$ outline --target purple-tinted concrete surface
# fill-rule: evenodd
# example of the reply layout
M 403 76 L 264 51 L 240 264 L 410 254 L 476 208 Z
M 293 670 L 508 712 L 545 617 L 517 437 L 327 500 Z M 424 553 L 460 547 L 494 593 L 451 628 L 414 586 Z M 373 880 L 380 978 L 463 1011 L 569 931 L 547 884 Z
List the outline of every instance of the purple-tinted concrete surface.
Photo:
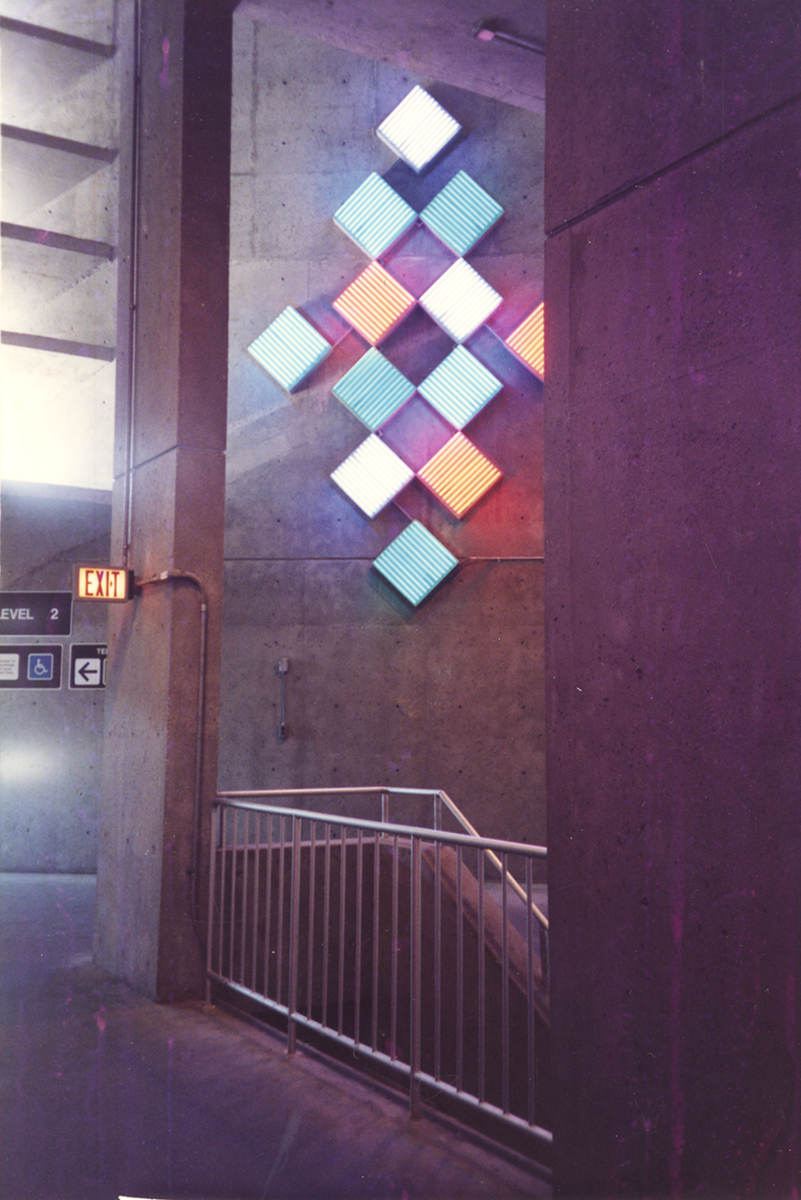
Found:
M 0 1192 L 5 1200 L 115 1200 L 121 1196 L 169 1200 L 391 1200 L 514 1200 L 551 1195 L 549 1185 L 517 1158 L 497 1156 L 453 1126 L 427 1119 L 410 1122 L 404 1100 L 300 1052 L 289 1058 L 280 1039 L 199 1003 L 160 1007 L 93 967 L 90 954 L 94 898 L 93 877 L 2 875 L 0 883 Z
M 590 16 L 591 44 L 557 4 L 548 40 L 556 64 L 572 54 L 574 76 L 551 75 L 548 139 L 572 126 L 579 163 L 561 162 L 550 139 L 552 211 L 575 216 L 588 197 L 574 187 L 574 166 L 601 193 L 613 177 L 595 169 L 602 144 L 608 162 L 663 163 L 670 171 L 551 238 L 546 248 L 547 380 L 546 409 L 546 705 L 555 1116 L 555 1189 L 563 1196 L 790 1197 L 798 1194 L 801 1151 L 798 1055 L 801 956 L 798 791 L 801 720 L 798 571 L 801 566 L 801 369 L 798 265 L 789 251 L 801 228 L 801 189 L 793 147 L 801 134 L 801 105 L 770 111 L 717 146 L 680 165 L 669 160 L 699 140 L 694 115 L 676 116 L 686 97 L 668 78 L 676 59 L 670 38 L 633 81 L 641 95 L 620 125 L 620 44 L 632 45 L 632 26 L 654 29 L 683 6 L 595 5 Z M 794 36 L 777 5 L 762 28 L 734 41 L 733 62 L 772 62 L 772 78 L 731 75 L 748 116 L 780 99 Z M 684 44 L 713 63 L 722 30 L 684 5 Z M 599 86 L 573 92 L 568 84 L 583 72 Z
M 548 0 L 548 137 L 545 204 L 547 229 L 552 230 L 610 194 L 698 150 L 801 93 L 801 14 L 794 0 L 710 0 L 699 9 L 697 0 L 670 0 L 658 5 L 601 0 L 579 5 L 567 0 Z M 557 92 L 571 99 L 572 104 L 551 104 Z

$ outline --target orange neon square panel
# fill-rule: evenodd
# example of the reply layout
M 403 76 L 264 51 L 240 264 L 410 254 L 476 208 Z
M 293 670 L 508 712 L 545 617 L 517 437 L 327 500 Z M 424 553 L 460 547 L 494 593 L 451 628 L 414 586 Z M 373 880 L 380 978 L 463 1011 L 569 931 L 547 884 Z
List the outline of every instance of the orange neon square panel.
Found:
M 502 472 L 483 455 L 463 433 L 456 433 L 418 473 L 418 477 L 435 496 L 458 518 L 462 518 L 469 510 L 502 476 Z
M 544 303 L 540 303 L 509 337 L 505 338 L 505 343 L 521 361 L 533 371 L 539 378 L 544 379 Z
M 372 345 L 378 343 L 405 317 L 415 304 L 414 297 L 375 260 L 340 295 L 333 303 L 333 307 Z

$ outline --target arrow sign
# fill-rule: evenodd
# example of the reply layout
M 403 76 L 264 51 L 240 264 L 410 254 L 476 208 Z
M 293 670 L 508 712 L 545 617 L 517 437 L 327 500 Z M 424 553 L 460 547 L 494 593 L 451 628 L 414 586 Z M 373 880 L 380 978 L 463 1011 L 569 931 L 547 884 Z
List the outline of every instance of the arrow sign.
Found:
M 95 644 L 91 645 L 72 645 L 71 650 L 70 676 L 69 689 L 101 689 L 105 687 L 105 672 L 107 653 L 107 644 Z

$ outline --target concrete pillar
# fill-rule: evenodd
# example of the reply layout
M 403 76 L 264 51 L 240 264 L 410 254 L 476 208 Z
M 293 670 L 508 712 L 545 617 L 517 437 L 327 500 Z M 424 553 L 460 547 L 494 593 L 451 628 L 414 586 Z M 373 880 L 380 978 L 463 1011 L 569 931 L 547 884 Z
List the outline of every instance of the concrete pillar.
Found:
M 585 5 L 549 0 L 546 207 L 547 384 L 546 388 L 547 742 L 552 950 L 556 1192 L 563 1196 L 792 1196 L 799 1185 L 799 953 L 801 661 L 799 586 L 801 519 L 801 260 L 795 250 L 801 233 L 799 15 L 796 3 L 605 0 Z
M 121 149 L 120 330 L 126 329 L 130 304 L 134 315 L 130 343 L 120 333 L 113 552 L 120 562 L 127 542 L 129 564 L 146 584 L 131 604 L 113 610 L 110 617 L 104 784 L 99 846 L 96 960 L 154 999 L 167 1000 L 198 994 L 203 984 L 202 931 L 194 899 L 204 893 L 195 876 L 196 861 L 206 862 L 209 805 L 215 789 L 219 683 L 226 415 L 231 67 L 231 5 L 210 0 L 147 0 L 141 7 L 139 90 L 133 49 L 127 56 L 123 110 L 131 119 L 131 144 Z M 198 824 L 203 834 L 202 854 L 196 852 L 194 830 Z M 203 752 L 198 765 L 198 729 L 203 735 Z M 199 689 L 205 641 L 203 701 Z M 202 607 L 208 601 L 205 634 Z

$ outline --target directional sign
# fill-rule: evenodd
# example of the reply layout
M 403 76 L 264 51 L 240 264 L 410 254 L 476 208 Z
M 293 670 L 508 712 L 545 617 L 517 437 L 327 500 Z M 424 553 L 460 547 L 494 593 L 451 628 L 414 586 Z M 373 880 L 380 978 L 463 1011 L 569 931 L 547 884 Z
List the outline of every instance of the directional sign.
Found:
M 129 600 L 133 593 L 133 572 L 124 568 L 101 566 L 77 566 L 76 571 L 76 599 L 106 602 L 119 602 Z
M 5 592 L 0 592 L 0 636 L 69 636 L 71 629 L 72 597 L 70 592 Z
M 62 647 L 58 645 L 40 645 L 2 644 L 0 648 L 0 688 L 25 689 L 59 689 L 61 684 Z
M 106 681 L 107 644 L 74 644 L 71 648 L 71 655 L 69 685 L 70 689 L 101 689 L 105 687 Z

